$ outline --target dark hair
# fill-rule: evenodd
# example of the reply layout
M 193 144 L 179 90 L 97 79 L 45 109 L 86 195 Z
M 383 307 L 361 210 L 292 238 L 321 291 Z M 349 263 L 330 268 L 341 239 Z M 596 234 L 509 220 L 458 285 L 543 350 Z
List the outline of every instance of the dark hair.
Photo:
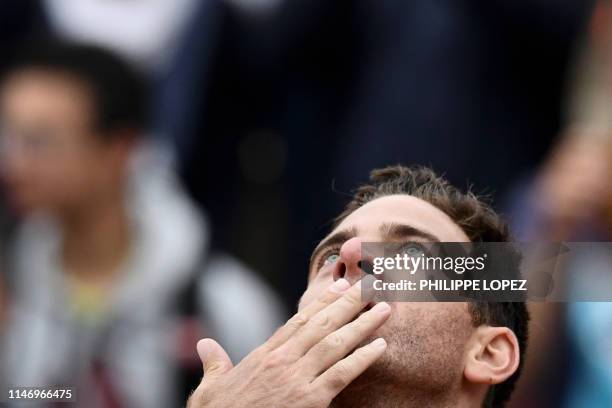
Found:
M 66 74 L 81 82 L 92 91 L 95 113 L 95 120 L 94 125 L 97 130 L 111 134 L 109 131 L 124 129 L 144 130 L 147 126 L 149 109 L 148 105 L 149 93 L 147 78 L 128 63 L 114 53 L 104 48 L 93 45 L 55 41 L 49 41 L 32 43 L 20 52 L 13 63 L 3 73 L 3 79 L 22 70 L 33 69 L 38 69 Z
M 472 242 L 510 242 L 511 239 L 507 223 L 485 202 L 469 191 L 463 192 L 453 186 L 445 179 L 436 175 L 433 170 L 422 166 L 406 167 L 398 165 L 374 170 L 370 173 L 370 182 L 359 187 L 354 193 L 353 197 L 344 210 L 335 220 L 336 225 L 354 211 L 370 201 L 380 197 L 399 194 L 407 194 L 421 199 L 433 205 L 445 213 L 460 226 Z M 470 302 L 469 308 L 472 318 L 472 322 L 475 327 L 485 324 L 492 326 L 507 327 L 514 332 L 518 340 L 521 364 L 515 373 L 504 382 L 490 387 L 483 405 L 487 407 L 502 407 L 510 397 L 522 368 L 527 343 L 529 314 L 525 302 L 476 302 Z

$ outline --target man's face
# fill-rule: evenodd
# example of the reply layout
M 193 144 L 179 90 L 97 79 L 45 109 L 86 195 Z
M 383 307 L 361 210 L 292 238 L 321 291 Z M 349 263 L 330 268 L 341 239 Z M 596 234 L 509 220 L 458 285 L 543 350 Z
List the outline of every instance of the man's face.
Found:
M 449 387 L 458 387 L 461 382 L 463 366 L 463 350 L 474 329 L 466 303 L 451 303 L 400 302 L 391 304 L 391 317 L 371 338 L 384 337 L 389 345 L 385 355 L 350 387 L 357 387 L 375 382 L 380 386 L 388 385 L 408 387 L 428 393 L 447 391 Z M 362 272 L 358 265 L 361 258 L 361 242 L 469 242 L 468 238 L 461 228 L 444 213 L 427 202 L 409 195 L 391 195 L 373 200 L 352 213 L 325 238 L 313 253 L 308 287 L 299 304 L 300 309 L 324 292 L 333 280 L 343 277 L 353 283 L 362 277 Z
M 0 92 L 0 173 L 10 205 L 20 212 L 43 209 L 59 212 L 98 200 L 112 180 L 118 164 L 113 159 L 111 143 L 103 141 L 93 130 L 94 112 L 91 95 L 86 87 L 76 79 L 58 72 L 31 69 L 19 72 L 9 77 Z

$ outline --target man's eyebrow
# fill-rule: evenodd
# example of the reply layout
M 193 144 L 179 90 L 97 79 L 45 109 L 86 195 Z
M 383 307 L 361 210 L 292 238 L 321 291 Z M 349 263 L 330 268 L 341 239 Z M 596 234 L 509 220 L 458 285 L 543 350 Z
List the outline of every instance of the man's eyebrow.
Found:
M 313 252 L 310 259 L 309 270 L 309 277 L 312 268 L 312 264 L 322 251 L 328 247 L 333 246 L 340 245 L 348 240 L 357 236 L 358 232 L 357 228 L 353 227 L 348 229 L 339 231 L 321 241 L 317 246 Z
M 404 239 L 408 237 L 418 237 L 426 239 L 429 242 L 441 242 L 435 235 L 417 228 L 406 224 L 392 223 L 384 223 L 379 228 L 381 234 L 385 239 L 392 240 L 399 240 Z

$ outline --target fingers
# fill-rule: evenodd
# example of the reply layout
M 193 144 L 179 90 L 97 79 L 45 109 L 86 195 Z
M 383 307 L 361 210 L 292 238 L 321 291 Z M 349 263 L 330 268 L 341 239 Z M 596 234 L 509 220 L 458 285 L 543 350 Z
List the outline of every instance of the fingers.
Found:
M 231 360 L 225 350 L 215 341 L 211 339 L 202 339 L 197 344 L 197 350 L 203 364 L 204 374 L 206 376 L 212 376 L 222 374 L 230 370 L 233 366 Z
M 275 348 L 283 344 L 297 331 L 302 327 L 317 313 L 341 297 L 343 293 L 347 291 L 350 287 L 350 283 L 345 279 L 339 279 L 332 284 L 321 296 L 309 304 L 287 321 L 266 343 L 267 347 Z
M 378 303 L 370 310 L 364 313 L 357 319 L 325 337 L 324 339 L 310 349 L 300 361 L 306 371 L 306 373 L 314 378 L 344 357 L 385 322 L 390 317 L 390 306 L 386 303 Z
M 352 320 L 365 306 L 367 302 L 361 299 L 361 281 L 359 281 L 337 300 L 317 313 L 305 324 L 282 346 L 288 354 L 292 355 L 297 359 L 301 357 L 311 348 L 322 340 L 326 336 Z
M 368 344 L 358 349 L 348 356 L 335 364 L 312 382 L 313 392 L 323 392 L 327 394 L 329 400 L 331 400 L 349 384 L 383 355 L 387 347 L 386 340 L 379 338 Z

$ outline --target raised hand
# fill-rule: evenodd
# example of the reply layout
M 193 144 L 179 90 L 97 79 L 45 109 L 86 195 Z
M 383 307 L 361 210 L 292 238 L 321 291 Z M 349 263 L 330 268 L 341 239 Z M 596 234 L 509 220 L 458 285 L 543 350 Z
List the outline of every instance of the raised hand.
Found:
M 268 340 L 234 367 L 224 349 L 212 339 L 201 340 L 196 347 L 203 363 L 204 377 L 188 401 L 187 408 L 269 408 L 273 407 L 294 408 L 326 408 L 335 396 L 378 359 L 385 351 L 387 345 L 384 339 L 379 338 L 361 347 L 356 348 L 389 318 L 390 306 L 386 303 L 380 303 L 356 317 L 369 303 L 361 297 L 361 281 L 352 286 L 345 279 L 339 279 L 324 294 L 295 315 Z

